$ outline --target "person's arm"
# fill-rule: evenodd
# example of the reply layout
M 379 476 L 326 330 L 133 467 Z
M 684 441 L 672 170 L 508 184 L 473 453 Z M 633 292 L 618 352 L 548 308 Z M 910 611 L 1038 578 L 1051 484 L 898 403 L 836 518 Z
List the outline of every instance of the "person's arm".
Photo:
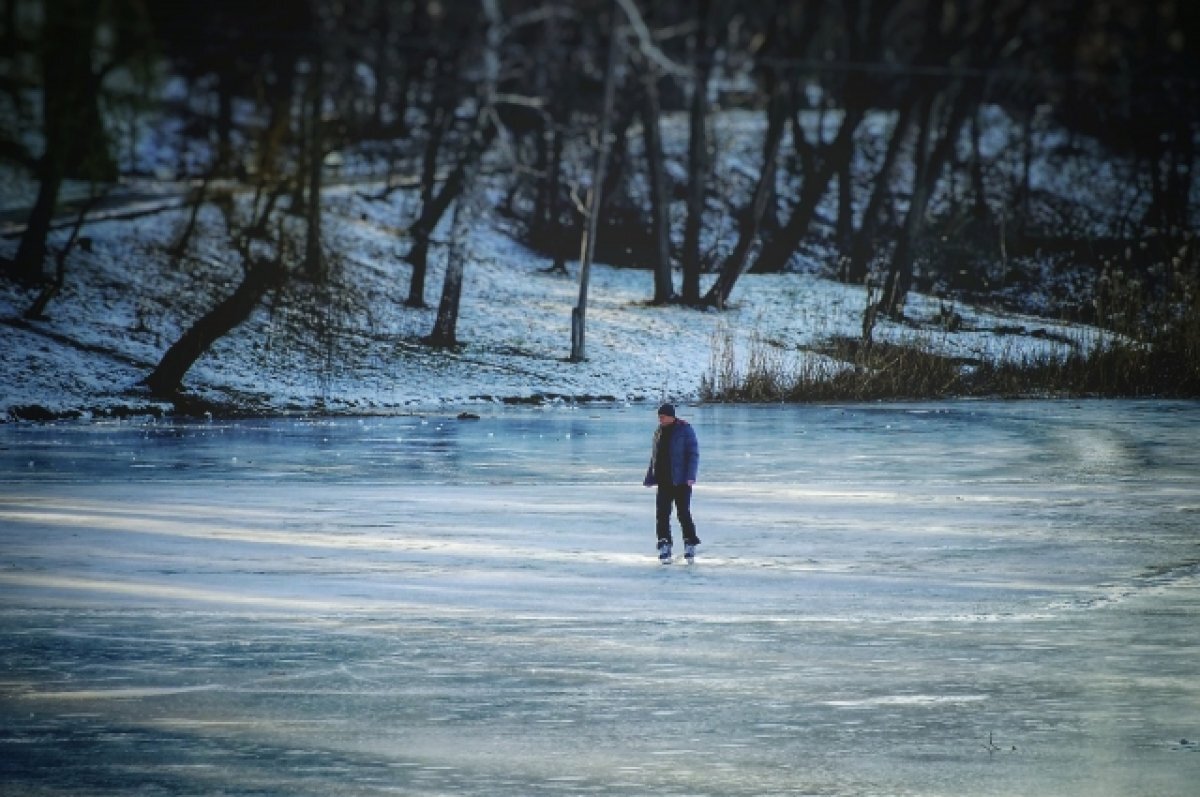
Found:
M 686 481 L 689 486 L 695 483 L 698 475 L 699 453 L 698 439 L 693 428 L 686 426 L 687 434 L 685 440 L 685 467 Z
M 652 440 L 650 460 L 643 483 L 644 487 L 654 487 L 657 483 L 654 471 L 656 451 L 659 437 L 657 430 Z

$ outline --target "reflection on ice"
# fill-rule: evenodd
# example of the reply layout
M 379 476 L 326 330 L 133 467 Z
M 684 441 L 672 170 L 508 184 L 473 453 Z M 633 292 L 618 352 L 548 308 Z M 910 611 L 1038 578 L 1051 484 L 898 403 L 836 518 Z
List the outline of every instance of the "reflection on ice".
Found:
M 0 427 L 0 782 L 14 793 L 299 794 L 921 794 L 1190 795 L 1200 775 L 1200 686 L 1195 677 L 1200 570 L 1194 519 L 1200 456 L 1189 442 L 1200 406 L 1157 403 L 971 404 L 792 408 L 705 407 L 687 413 L 701 431 L 702 467 L 695 507 L 703 541 L 697 564 L 661 566 L 653 556 L 652 494 L 639 486 L 653 420 L 641 408 L 505 412 L 470 423 L 416 418 L 177 425 L 129 424 Z

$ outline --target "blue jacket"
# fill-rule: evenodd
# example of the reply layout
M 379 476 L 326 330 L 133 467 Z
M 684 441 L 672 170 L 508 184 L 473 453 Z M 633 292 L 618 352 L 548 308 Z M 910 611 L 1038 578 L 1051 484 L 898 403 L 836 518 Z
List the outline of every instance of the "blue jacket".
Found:
M 675 485 L 685 485 L 690 481 L 696 481 L 699 461 L 699 449 L 697 437 L 691 425 L 681 419 L 676 419 L 673 425 L 674 428 L 669 443 L 669 449 L 672 480 Z M 654 433 L 650 463 L 643 483 L 646 487 L 657 485 L 655 474 L 656 459 L 662 427 L 658 427 Z

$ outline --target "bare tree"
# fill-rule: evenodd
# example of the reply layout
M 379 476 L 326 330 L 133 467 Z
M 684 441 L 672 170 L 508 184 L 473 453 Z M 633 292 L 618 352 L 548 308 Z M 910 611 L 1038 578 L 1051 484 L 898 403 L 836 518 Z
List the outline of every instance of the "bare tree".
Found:
M 472 223 L 479 210 L 476 194 L 480 189 L 477 180 L 481 159 L 498 133 L 489 109 L 482 108 L 476 121 L 476 128 L 467 147 L 438 197 L 439 203 L 455 203 L 451 221 L 451 239 L 447 254 L 442 290 L 436 318 L 431 333 L 423 339 L 426 344 L 434 347 L 451 348 L 458 345 L 457 330 L 462 285 Z M 484 0 L 486 5 L 494 0 Z
M 469 226 L 475 214 L 474 193 L 479 190 L 476 179 L 483 157 L 497 133 L 495 114 L 497 84 L 500 78 L 501 62 L 500 46 L 504 31 L 498 0 L 481 0 L 486 26 L 482 59 L 483 79 L 479 88 L 476 117 L 472 136 L 454 174 L 443 189 L 443 195 L 452 188 L 458 198 L 453 221 L 455 236 L 448 254 L 441 299 L 432 331 L 425 341 L 428 345 L 440 347 L 457 346 L 457 326 L 465 264 L 465 252 Z
M 428 256 L 433 233 L 450 204 L 461 188 L 460 166 L 438 192 L 438 175 L 439 159 L 445 139 L 453 123 L 454 109 L 457 99 L 449 87 L 450 59 L 437 57 L 433 62 L 429 101 L 426 107 L 427 124 L 421 176 L 421 214 L 407 231 L 413 242 L 406 257 L 412 268 L 406 305 L 415 308 L 427 307 L 424 297 L 428 265 Z
M 800 197 L 784 226 L 765 242 L 750 270 L 757 272 L 777 271 L 783 268 L 807 233 L 817 207 L 835 176 L 843 171 L 854 152 L 854 136 L 877 96 L 878 86 L 860 71 L 851 71 L 846 77 L 842 92 L 844 110 L 838 132 L 830 143 L 821 146 L 813 160 L 818 162 L 806 171 Z M 847 57 L 854 63 L 868 54 L 881 50 L 882 30 L 887 18 L 884 0 L 854 0 L 843 7 Z
M 914 153 L 914 174 L 913 187 L 903 225 L 897 239 L 879 301 L 879 310 L 891 316 L 902 316 L 907 294 L 912 285 L 916 242 L 924 224 L 929 202 L 945 167 L 954 152 L 964 125 L 979 101 L 978 85 L 982 79 L 969 68 L 963 70 L 963 76 L 954 77 L 944 92 L 933 91 L 924 93 L 918 115 L 918 138 Z M 967 67 L 976 67 L 993 62 L 1012 41 L 1032 0 L 1025 0 L 985 9 L 972 16 L 964 0 L 957 3 L 934 3 L 929 30 L 938 42 L 937 47 L 948 59 L 955 50 L 962 54 Z M 931 20 L 938 13 L 950 16 L 937 22 Z
M 634 0 L 618 0 L 636 43 L 636 53 L 640 62 L 642 78 L 640 107 L 648 180 L 650 191 L 651 233 L 653 242 L 653 257 L 654 283 L 653 304 L 663 304 L 676 299 L 673 283 L 670 244 L 670 210 L 660 120 L 662 115 L 659 83 L 665 73 L 684 80 L 690 76 L 689 71 L 674 62 L 661 51 L 643 15 Z
M 213 344 L 245 321 L 269 291 L 283 284 L 289 275 L 284 261 L 293 254 L 287 236 L 279 229 L 273 255 L 264 254 L 260 247 L 252 246 L 252 238 L 247 233 L 250 228 L 266 226 L 267 219 L 259 217 L 241 229 L 236 221 L 233 200 L 223 203 L 227 226 L 234 248 L 241 257 L 242 279 L 233 292 L 218 302 L 207 312 L 193 323 L 165 353 L 156 367 L 142 382 L 155 397 L 173 398 L 181 391 L 183 378 L 194 364 Z
M 100 5 L 86 0 L 47 0 L 42 34 L 43 124 L 44 151 L 39 163 L 39 188 L 14 258 L 3 266 L 14 279 L 31 284 L 41 280 L 47 249 L 47 239 L 63 181 L 70 176 L 81 176 L 94 180 L 111 180 L 116 174 L 98 107 L 100 87 L 108 74 L 130 53 L 118 52 L 98 69 L 92 65 L 97 52 L 96 41 L 102 10 Z
M 50 301 L 60 294 L 66 282 L 66 260 L 79 238 L 79 234 L 88 214 L 106 192 L 93 185 L 88 198 L 79 210 L 69 238 L 56 255 L 55 260 L 55 274 L 53 279 L 47 283 L 32 304 L 22 316 L 28 320 L 48 320 L 45 311 Z
M 872 190 L 858 229 L 853 236 L 842 277 L 845 282 L 856 284 L 865 282 L 868 272 L 868 265 L 874 251 L 875 239 L 884 203 L 890 193 L 891 177 L 903 143 L 907 138 L 914 109 L 912 103 L 902 103 L 889 138 L 882 163 L 874 178 Z
M 704 298 L 704 304 L 724 309 L 735 283 L 745 271 L 750 251 L 757 239 L 768 201 L 774 194 L 779 149 L 788 116 L 786 102 L 788 90 L 786 85 L 776 81 L 769 93 L 770 97 L 766 137 L 763 149 L 763 163 L 750 205 L 745 214 L 745 220 L 734 248 L 722 265 L 717 277 Z

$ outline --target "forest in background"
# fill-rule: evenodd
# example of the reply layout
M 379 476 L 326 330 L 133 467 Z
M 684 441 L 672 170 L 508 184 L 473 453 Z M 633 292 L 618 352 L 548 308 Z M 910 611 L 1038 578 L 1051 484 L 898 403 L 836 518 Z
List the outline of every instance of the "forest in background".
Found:
M 425 307 L 430 253 L 442 252 L 447 261 L 430 346 L 454 346 L 465 254 L 457 246 L 484 205 L 510 220 L 519 240 L 557 263 L 579 260 L 580 287 L 572 355 L 583 359 L 588 267 L 592 260 L 653 270 L 653 302 L 723 308 L 741 276 L 813 263 L 834 278 L 868 286 L 873 298 L 862 322 L 868 342 L 874 313 L 901 319 L 910 290 L 1020 304 L 1022 294 L 1039 293 L 1046 267 L 1081 272 L 1080 290 L 1061 291 L 1048 311 L 1153 343 L 1170 331 L 1170 356 L 1196 367 L 1198 262 L 1196 224 L 1197 8 L 1180 0 L 1151 3 L 933 0 L 774 3 L 448 0 L 169 4 L 120 0 L 5 0 L 0 6 L 3 51 L 0 156 L 34 184 L 16 253 L 1 264 L 6 278 L 30 288 L 29 318 L 39 318 L 64 284 L 74 235 L 56 249 L 46 243 L 52 226 L 73 215 L 76 230 L 120 180 L 143 176 L 186 181 L 192 207 L 219 207 L 243 278 L 185 330 L 146 381 L 156 395 L 174 394 L 192 363 L 283 283 L 303 283 L 328 292 L 332 252 L 322 228 L 322 190 L 332 180 L 383 179 L 384 191 L 411 191 L 418 198 L 409 217 L 395 222 L 407 245 L 408 305 Z M 170 160 L 142 156 L 148 129 L 170 128 Z M 1088 202 L 1092 179 L 1129 188 L 1115 206 Z M 731 115 L 754 119 L 752 141 L 714 122 Z M 1045 169 L 1071 176 L 1077 193 L 1046 190 Z M 189 225 L 173 247 L 181 259 L 198 247 Z M 73 181 L 89 186 L 82 199 L 63 202 L 63 187 Z M 716 170 L 733 150 L 738 168 Z M 992 143 L 999 119 L 1008 134 Z

